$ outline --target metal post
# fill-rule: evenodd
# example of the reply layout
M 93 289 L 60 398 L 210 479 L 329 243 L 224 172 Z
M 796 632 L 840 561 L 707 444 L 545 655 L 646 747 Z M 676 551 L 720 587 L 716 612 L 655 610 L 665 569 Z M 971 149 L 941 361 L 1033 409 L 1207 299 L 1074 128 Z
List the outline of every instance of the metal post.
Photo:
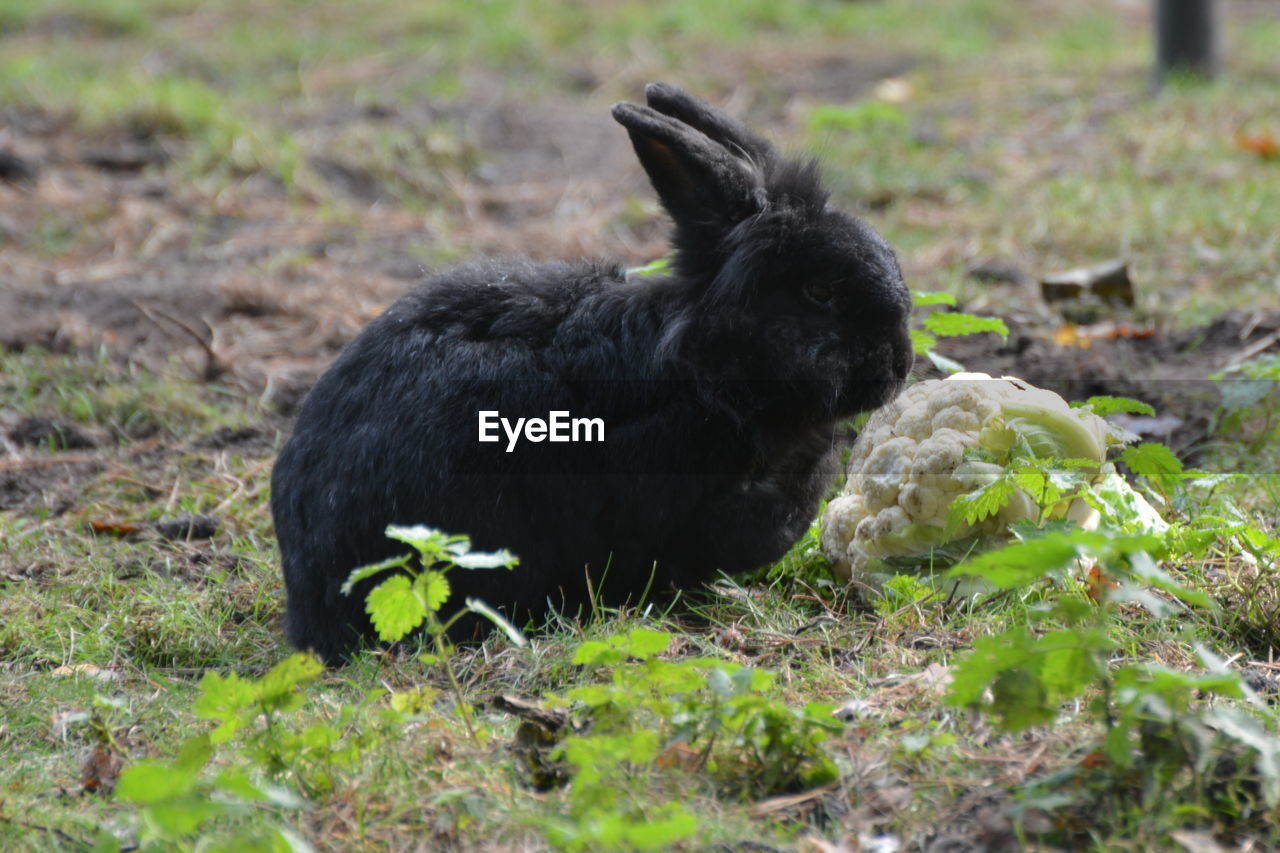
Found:
M 1215 73 L 1218 62 L 1217 27 L 1217 0 L 1156 0 L 1157 82 L 1163 81 L 1171 74 L 1211 77 Z

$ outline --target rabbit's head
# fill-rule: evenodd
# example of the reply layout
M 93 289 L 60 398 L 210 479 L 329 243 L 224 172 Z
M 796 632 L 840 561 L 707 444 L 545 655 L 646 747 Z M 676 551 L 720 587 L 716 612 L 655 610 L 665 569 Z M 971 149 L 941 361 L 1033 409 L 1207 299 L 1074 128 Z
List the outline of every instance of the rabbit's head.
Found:
M 664 349 L 697 365 L 715 363 L 717 373 L 760 385 L 760 404 L 819 419 L 842 417 L 882 405 L 899 392 L 914 359 L 907 326 L 911 300 L 892 249 L 868 224 L 830 207 L 815 163 L 786 160 L 770 143 L 728 115 L 674 87 L 655 83 L 646 87 L 647 107 L 624 102 L 614 106 L 613 116 L 627 129 L 638 157 L 674 224 L 671 287 L 684 290 L 685 313 L 664 342 Z

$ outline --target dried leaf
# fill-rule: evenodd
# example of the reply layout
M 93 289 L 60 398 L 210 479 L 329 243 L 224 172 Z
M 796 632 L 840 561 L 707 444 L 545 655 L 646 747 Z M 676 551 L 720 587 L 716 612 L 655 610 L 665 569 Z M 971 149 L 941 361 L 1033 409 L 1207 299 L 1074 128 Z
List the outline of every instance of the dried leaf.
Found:
M 106 682 L 118 681 L 122 676 L 118 671 L 102 668 L 92 664 L 82 663 L 71 665 L 62 665 L 51 670 L 50 674 L 55 677 L 83 676 Z
M 114 789 L 123 766 L 122 757 L 107 746 L 99 744 L 92 749 L 81 768 L 81 785 L 86 792 L 110 794 Z
M 1072 323 L 1064 323 L 1053 332 L 1053 342 L 1060 347 L 1071 347 L 1083 349 L 1091 348 L 1093 341 L 1079 334 L 1079 327 Z
M 1280 142 L 1270 131 L 1263 131 L 1256 133 L 1250 133 L 1240 132 L 1236 134 L 1235 140 L 1237 145 L 1242 149 L 1257 155 L 1264 159 L 1280 159 Z
M 1080 762 L 1080 766 L 1086 769 L 1096 769 L 1105 767 L 1109 764 L 1109 760 L 1106 754 L 1098 749 L 1084 756 Z
M 1118 589 L 1119 585 L 1099 569 L 1096 564 L 1086 573 L 1086 590 L 1088 598 L 1096 604 L 1102 603 L 1108 591 Z
M 1053 336 L 1055 344 L 1062 347 L 1074 347 L 1087 350 L 1097 341 L 1128 339 L 1145 339 L 1153 337 L 1156 333 L 1155 327 L 1143 327 L 1109 321 L 1085 325 L 1079 325 L 1072 323 L 1065 323 L 1056 329 Z
M 140 530 L 139 525 L 122 522 L 108 522 L 90 521 L 89 526 L 94 534 L 108 535 L 122 538 L 136 534 Z
M 676 768 L 689 772 L 696 772 L 702 767 L 702 755 L 700 751 L 692 747 L 686 742 L 681 741 L 673 744 L 657 756 L 655 762 L 656 766 L 663 769 Z

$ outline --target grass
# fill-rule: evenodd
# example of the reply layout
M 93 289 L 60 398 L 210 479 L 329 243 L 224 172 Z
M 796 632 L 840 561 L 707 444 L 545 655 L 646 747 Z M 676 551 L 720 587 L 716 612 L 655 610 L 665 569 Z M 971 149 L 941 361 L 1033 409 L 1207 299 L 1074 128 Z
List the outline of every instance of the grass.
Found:
M 118 137 L 159 142 L 174 159 L 145 171 L 175 201 L 157 217 L 191 216 L 191 238 L 157 263 L 183 265 L 222 246 L 219 229 L 274 217 L 352 230 L 356 247 L 380 237 L 374 222 L 391 211 L 426 231 L 406 252 L 429 263 L 471 254 L 475 212 L 460 190 L 487 155 L 467 133 L 472 108 L 485 98 L 566 103 L 599 113 L 649 79 L 675 79 L 716 98 L 742 98 L 789 148 L 820 151 L 840 203 L 863 211 L 899 250 L 913 288 L 950 291 L 995 313 L 1024 310 L 1025 294 L 968 279 L 971 264 L 995 257 L 1035 274 L 1123 255 L 1130 258 L 1140 300 L 1134 316 L 1173 325 L 1275 304 L 1280 167 L 1237 146 L 1236 131 L 1280 133 L 1276 22 L 1260 17 L 1230 19 L 1228 70 L 1218 83 L 1149 91 L 1147 29 L 1112 3 L 888 2 L 521 2 L 446 3 L 139 0 L 0 0 L 0 108 L 64 120 L 72 142 Z M 569 830 L 604 837 L 579 789 L 531 787 L 516 720 L 488 704 L 495 693 L 535 699 L 608 683 L 612 670 L 573 662 L 582 645 L 644 628 L 674 637 L 662 661 L 678 665 L 701 656 L 774 674 L 761 700 L 789 710 L 856 700 L 853 721 L 822 741 L 839 774 L 827 787 L 740 797 L 671 742 L 652 760 L 608 764 L 626 811 L 655 825 L 675 805 L 697 816 L 699 834 L 680 849 L 779 847 L 890 835 L 912 850 L 946 838 L 1046 849 L 1169 849 L 1177 829 L 1212 831 L 1222 844 L 1277 843 L 1247 792 L 1259 782 L 1250 765 L 1217 777 L 1186 769 L 1159 783 L 1098 769 L 1091 754 L 1101 729 L 1086 700 L 1065 704 L 1055 722 L 1013 735 L 946 703 L 941 679 L 978 639 L 1036 618 L 1047 602 L 1043 589 L 965 607 L 910 595 L 869 608 L 839 589 L 806 539 L 776 567 L 702 595 L 690 612 L 624 611 L 556 625 L 520 649 L 499 637 L 456 655 L 465 698 L 475 706 L 478 738 L 467 736 L 438 669 L 420 662 L 417 648 L 364 654 L 348 668 L 327 672 L 266 730 L 259 722 L 215 750 L 201 786 L 223 769 L 254 773 L 304 797 L 244 798 L 209 826 L 207 844 L 247 846 L 278 825 L 319 848 L 545 849 Z M 64 420 L 95 440 L 94 448 L 4 447 L 0 460 L 0 792 L 0 849 L 89 848 L 104 832 L 130 843 L 147 831 L 145 807 L 85 790 L 85 760 L 105 743 L 129 765 L 165 759 L 212 727 L 194 708 L 206 673 L 261 676 L 288 655 L 280 631 L 282 589 L 267 505 L 271 462 L 288 423 L 250 382 L 198 383 L 190 366 L 97 349 L 0 351 L 0 429 L 29 416 Z M 1225 607 L 1168 624 L 1131 609 L 1109 626 L 1117 662 L 1155 660 L 1192 672 L 1196 642 L 1262 662 L 1248 672 L 1266 676 L 1276 644 L 1275 567 L 1232 545 L 1175 566 L 1182 583 L 1211 592 Z M 35 215 L 0 219 L 5 251 L 31 261 L 13 279 L 84 259 L 146 260 L 147 242 L 115 232 L 116 202 L 81 170 L 85 195 L 19 202 Z M 1265 401 L 1220 431 L 1205 466 L 1277 471 L 1276 407 Z M 309 232 L 295 244 L 271 243 L 239 273 L 295 296 L 328 250 Z M 1255 526 L 1275 531 L 1280 477 L 1221 485 Z M 334 191 L 315 158 L 356 166 L 385 190 L 375 204 Z M 168 541 L 153 525 L 186 512 L 215 515 L 220 527 L 211 539 Z M 609 236 L 634 234 L 653 213 L 647 195 L 623 202 L 604 228 Z M 670 725 L 661 691 L 622 710 L 637 731 Z M 859 61 L 882 61 L 908 88 L 905 98 L 876 98 L 877 73 L 859 80 Z M 316 316 L 296 307 L 269 319 L 268 334 L 314 321 L 322 348 L 331 346 Z M 500 226 L 535 249 L 544 236 L 513 217 Z M 715 756 L 724 767 L 760 768 L 748 749 Z M 705 696 L 681 712 L 703 722 L 715 716 Z M 270 773 L 269 749 L 286 756 Z

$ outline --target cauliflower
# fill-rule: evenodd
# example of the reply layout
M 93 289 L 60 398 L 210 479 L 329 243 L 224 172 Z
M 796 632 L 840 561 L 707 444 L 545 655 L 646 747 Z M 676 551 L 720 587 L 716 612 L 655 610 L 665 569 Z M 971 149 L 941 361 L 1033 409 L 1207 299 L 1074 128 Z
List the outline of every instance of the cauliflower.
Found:
M 822 547 L 838 575 L 879 584 L 886 560 L 903 557 L 928 559 L 934 549 L 961 540 L 970 545 L 973 537 L 1006 537 L 1009 522 L 1041 515 L 1035 499 L 1016 489 L 1002 509 L 988 518 L 947 531 L 948 509 L 956 496 L 974 491 L 1000 478 L 1013 445 L 1023 441 L 1035 456 L 1092 460 L 1098 467 L 1085 473 L 1093 479 L 1120 478 L 1111 465 L 1103 468 L 1109 436 L 1106 422 L 1086 408 L 1071 408 L 1061 396 L 1012 377 L 994 379 L 985 374 L 960 373 L 943 380 L 924 381 L 908 388 L 898 399 L 873 414 L 853 446 L 845 492 L 829 503 L 822 524 Z M 1087 526 L 1097 521 L 1097 513 L 1079 499 L 1051 508 L 1050 516 L 1067 516 Z M 973 450 L 986 451 L 978 455 L 994 461 L 975 460 Z

